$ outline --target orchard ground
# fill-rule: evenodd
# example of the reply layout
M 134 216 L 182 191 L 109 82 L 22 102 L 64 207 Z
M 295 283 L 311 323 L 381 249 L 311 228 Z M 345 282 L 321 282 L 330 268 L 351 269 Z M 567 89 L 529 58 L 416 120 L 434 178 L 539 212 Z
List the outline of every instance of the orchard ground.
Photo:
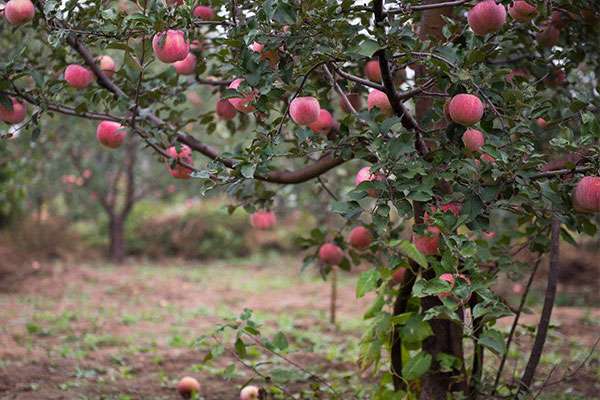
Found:
M 338 325 L 335 329 L 328 321 L 330 285 L 311 269 L 300 273 L 300 259 L 280 256 L 256 257 L 247 259 L 203 264 L 172 261 L 152 264 L 132 261 L 121 267 L 98 264 L 41 263 L 37 272 L 12 291 L 0 293 L 0 399 L 178 399 L 174 385 L 183 375 L 195 376 L 200 382 L 204 399 L 237 399 L 240 388 L 251 376 L 239 363 L 235 372 L 223 371 L 229 362 L 224 360 L 212 365 L 202 365 L 205 352 L 194 347 L 194 341 L 225 317 L 237 316 L 246 308 L 251 308 L 266 327 L 263 333 L 270 337 L 278 331 L 284 332 L 290 344 L 289 357 L 310 371 L 333 383 L 342 391 L 351 389 L 355 380 L 369 378 L 355 366 L 359 339 L 367 323 L 361 319 L 372 298 L 355 298 L 356 273 L 339 273 Z M 561 382 L 547 387 L 538 399 L 585 400 L 600 399 L 600 351 L 590 352 L 600 333 L 600 303 L 597 267 L 578 269 L 576 284 L 570 285 L 568 276 L 561 285 L 559 303 L 553 315 L 553 329 L 542 361 L 541 380 L 553 371 L 548 383 Z M 306 399 L 316 397 L 306 376 L 290 365 L 271 359 L 276 364 L 266 364 L 274 381 L 286 379 L 286 388 Z M 533 327 L 541 305 L 542 287 L 535 287 L 522 322 Z M 513 346 L 508 363 L 507 374 L 512 374 L 517 364 L 521 370 L 528 353 Z M 519 301 L 509 282 L 501 285 L 511 305 Z M 516 343 L 525 348 L 529 339 L 521 328 Z M 489 367 L 497 366 L 499 359 L 488 353 Z M 508 331 L 512 318 L 501 321 L 502 328 Z M 576 369 L 587 356 L 590 367 Z M 563 268 L 580 268 L 565 262 Z M 574 376 L 561 379 L 575 369 Z M 320 398 L 332 398 L 322 393 Z

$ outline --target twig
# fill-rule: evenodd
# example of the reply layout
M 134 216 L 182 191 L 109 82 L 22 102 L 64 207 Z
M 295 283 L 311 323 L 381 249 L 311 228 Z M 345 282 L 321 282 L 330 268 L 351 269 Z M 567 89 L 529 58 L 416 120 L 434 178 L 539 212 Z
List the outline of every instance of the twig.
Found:
M 518 308 L 510 330 L 506 345 L 506 348 L 501 360 L 500 365 L 497 371 L 491 394 L 492 396 L 495 395 L 497 389 L 507 358 L 509 351 L 519 320 L 520 316 L 525 305 L 526 300 L 531 287 L 534 280 L 535 275 L 540 264 L 542 259 L 541 255 L 535 263 L 532 270 L 527 283 Z

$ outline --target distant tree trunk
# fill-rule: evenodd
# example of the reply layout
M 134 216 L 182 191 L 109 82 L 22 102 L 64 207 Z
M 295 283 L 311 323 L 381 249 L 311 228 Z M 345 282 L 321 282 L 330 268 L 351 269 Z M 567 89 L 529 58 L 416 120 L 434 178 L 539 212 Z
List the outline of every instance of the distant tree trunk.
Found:
M 124 218 L 121 216 L 111 216 L 109 220 L 109 247 L 108 256 L 111 261 L 117 264 L 123 263 L 125 256 L 126 252 L 124 233 Z

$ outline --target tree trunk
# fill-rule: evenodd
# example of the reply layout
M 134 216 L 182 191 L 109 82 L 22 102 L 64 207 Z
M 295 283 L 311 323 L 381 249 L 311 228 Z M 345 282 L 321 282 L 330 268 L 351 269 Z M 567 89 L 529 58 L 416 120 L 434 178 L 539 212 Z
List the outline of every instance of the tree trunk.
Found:
M 110 217 L 109 224 L 109 247 L 108 256 L 110 260 L 114 263 L 119 264 L 123 263 L 125 256 L 124 224 L 124 218 L 117 216 L 113 216 L 115 217 Z

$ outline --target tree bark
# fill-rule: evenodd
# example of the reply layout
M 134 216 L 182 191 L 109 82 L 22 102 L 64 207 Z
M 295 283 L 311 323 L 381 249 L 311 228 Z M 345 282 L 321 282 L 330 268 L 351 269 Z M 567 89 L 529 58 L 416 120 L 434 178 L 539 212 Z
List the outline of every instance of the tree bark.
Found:
M 109 260 L 116 264 L 122 264 L 125 258 L 125 254 L 126 246 L 125 248 L 124 227 L 124 219 L 120 216 L 111 216 L 109 220 L 109 249 L 108 254 Z

